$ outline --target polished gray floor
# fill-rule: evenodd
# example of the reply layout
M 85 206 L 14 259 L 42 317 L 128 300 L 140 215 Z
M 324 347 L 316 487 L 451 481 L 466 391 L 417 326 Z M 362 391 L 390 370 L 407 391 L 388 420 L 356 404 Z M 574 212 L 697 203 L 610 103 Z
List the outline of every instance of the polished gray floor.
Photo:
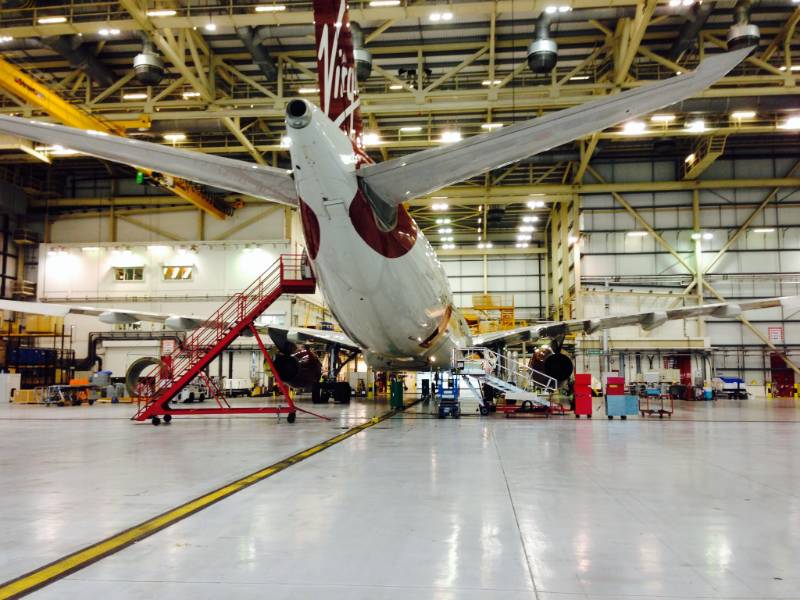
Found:
M 571 600 L 577 598 L 800 598 L 800 411 L 791 401 L 753 401 L 683 405 L 672 421 L 472 418 L 439 421 L 419 410 L 383 423 L 32 595 L 36 598 L 402 598 L 474 598 Z M 293 426 L 268 419 L 191 419 L 158 428 L 128 423 L 129 407 L 76 408 L 0 407 L 0 579 L 10 578 L 315 443 L 385 408 L 377 404 L 353 404 L 350 408 L 326 407 L 333 423 L 302 418 Z

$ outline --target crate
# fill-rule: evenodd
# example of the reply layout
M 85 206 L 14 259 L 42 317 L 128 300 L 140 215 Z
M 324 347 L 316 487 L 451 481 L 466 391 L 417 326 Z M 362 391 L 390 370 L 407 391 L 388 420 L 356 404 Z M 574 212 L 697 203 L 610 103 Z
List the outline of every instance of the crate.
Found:
M 618 416 L 622 419 L 626 419 L 628 415 L 634 415 L 638 414 L 639 410 L 638 404 L 639 400 L 638 396 L 632 395 L 606 395 L 606 413 L 609 419 L 613 419 L 613 417 Z

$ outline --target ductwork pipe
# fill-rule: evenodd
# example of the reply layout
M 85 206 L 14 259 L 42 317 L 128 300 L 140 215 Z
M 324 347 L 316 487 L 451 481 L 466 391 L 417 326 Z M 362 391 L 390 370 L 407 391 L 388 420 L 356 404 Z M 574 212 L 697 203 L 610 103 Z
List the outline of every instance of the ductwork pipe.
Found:
M 755 3 L 755 0 L 738 0 L 733 10 L 733 23 L 727 35 L 727 45 L 729 50 L 734 50 L 749 46 L 757 45 L 760 39 L 760 32 L 758 27 L 750 23 L 751 10 Z
M 535 23 L 535 38 L 528 48 L 527 59 L 529 67 L 534 73 L 549 73 L 556 66 L 558 55 L 556 42 L 549 37 L 549 29 L 552 22 L 552 15 L 543 11 Z
M 678 60 L 681 55 L 695 44 L 698 35 L 700 31 L 706 23 L 714 7 L 714 2 L 707 1 L 700 4 L 694 4 L 687 15 L 687 19 L 680 31 L 678 37 L 673 44 L 668 53 L 668 58 L 674 61 Z
M 42 43 L 65 58 L 73 68 L 83 70 L 93 82 L 104 87 L 112 86 L 116 78 L 111 71 L 97 59 L 93 52 L 76 36 L 67 35 L 42 38 Z
M 365 47 L 364 36 L 363 31 L 359 23 L 353 21 L 350 24 L 351 35 L 353 47 L 353 53 L 356 65 L 356 71 L 357 81 L 362 82 L 366 81 L 369 77 L 371 73 L 372 61 L 371 53 Z
M 156 85 L 161 81 L 165 73 L 163 60 L 157 52 L 151 39 L 145 33 L 141 33 L 141 37 L 143 45 L 141 53 L 134 58 L 133 65 L 135 74 L 138 81 L 145 85 Z
M 258 67 L 261 72 L 268 81 L 274 81 L 277 77 L 277 68 L 274 61 L 265 47 L 257 39 L 256 32 L 252 27 L 246 26 L 236 28 L 236 33 L 251 55 L 254 62 Z

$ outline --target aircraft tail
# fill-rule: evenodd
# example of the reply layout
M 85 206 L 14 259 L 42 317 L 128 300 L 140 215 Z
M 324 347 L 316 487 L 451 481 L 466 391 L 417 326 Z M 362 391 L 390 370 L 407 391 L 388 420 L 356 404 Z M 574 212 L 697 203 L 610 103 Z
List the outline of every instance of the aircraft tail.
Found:
M 353 43 L 346 0 L 313 0 L 313 4 L 317 53 L 317 67 L 321 106 L 326 115 L 340 127 L 352 139 L 360 143 L 361 127 L 360 102 L 353 49 Z

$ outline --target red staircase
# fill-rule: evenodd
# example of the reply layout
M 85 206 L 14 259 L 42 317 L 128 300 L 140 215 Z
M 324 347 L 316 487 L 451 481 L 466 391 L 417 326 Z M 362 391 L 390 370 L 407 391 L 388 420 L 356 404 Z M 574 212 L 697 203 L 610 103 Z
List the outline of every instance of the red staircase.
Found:
M 228 346 L 247 329 L 253 333 L 271 369 L 272 362 L 254 325 L 255 320 L 284 293 L 314 293 L 316 283 L 305 256 L 297 254 L 284 254 L 244 291 L 234 295 L 200 326 L 185 338 L 172 354 L 161 358 L 163 363 L 142 377 L 143 381 L 152 382 L 141 386 L 140 407 L 132 420 L 141 421 L 151 420 L 154 425 L 170 422 L 173 415 L 225 414 L 287 414 L 289 423 L 294 422 L 297 411 L 308 412 L 295 406 L 288 389 L 273 368 L 273 373 L 286 401 L 285 405 L 262 407 L 231 407 L 222 394 L 214 394 L 218 407 L 198 408 L 173 408 L 168 404 L 180 391 L 196 377 Z

